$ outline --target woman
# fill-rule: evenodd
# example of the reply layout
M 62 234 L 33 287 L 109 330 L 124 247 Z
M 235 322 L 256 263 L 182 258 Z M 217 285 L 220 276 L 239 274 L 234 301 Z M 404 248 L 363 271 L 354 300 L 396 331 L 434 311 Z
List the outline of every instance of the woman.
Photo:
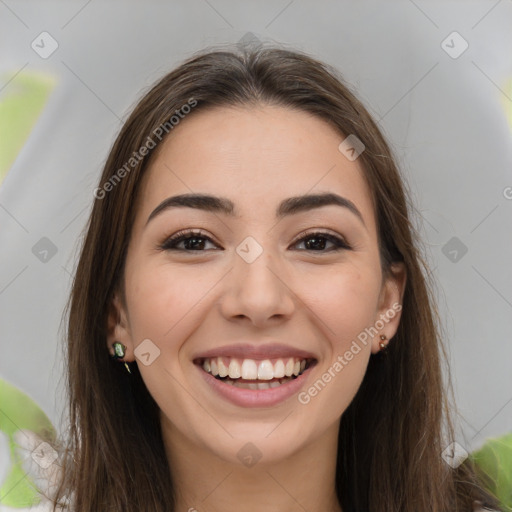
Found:
M 237 51 L 218 50 L 197 54 L 160 80 L 139 102 L 115 141 L 99 183 L 72 290 L 68 326 L 68 368 L 71 436 L 63 469 L 64 479 L 57 498 L 70 494 L 76 511 L 263 510 L 288 511 L 471 511 L 479 502 L 496 506 L 479 484 L 469 463 L 448 464 L 442 454 L 454 439 L 442 376 L 438 320 L 409 214 L 402 180 L 389 147 L 371 117 L 333 69 L 299 52 L 262 47 Z

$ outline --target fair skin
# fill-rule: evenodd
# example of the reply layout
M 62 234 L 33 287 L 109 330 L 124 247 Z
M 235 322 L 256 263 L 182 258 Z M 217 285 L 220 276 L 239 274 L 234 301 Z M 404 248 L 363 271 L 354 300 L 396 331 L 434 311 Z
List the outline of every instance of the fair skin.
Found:
M 125 361 L 136 361 L 145 384 L 160 408 L 163 436 L 177 498 L 177 510 L 220 511 L 321 512 L 342 510 L 335 495 L 335 469 L 339 420 L 360 387 L 370 357 L 379 351 L 380 333 L 391 339 L 397 330 L 406 275 L 402 266 L 396 264 L 388 278 L 381 271 L 375 217 L 369 190 L 358 160 L 350 161 L 337 149 L 344 137 L 323 121 L 307 113 L 274 106 L 219 108 L 195 113 L 176 126 L 154 157 L 142 183 L 125 268 L 125 300 L 116 293 L 109 319 L 108 349 L 115 340 L 127 346 Z M 265 349 L 274 342 L 310 353 L 315 363 L 296 380 L 303 384 L 291 395 L 271 405 L 250 407 L 227 399 L 208 384 L 196 356 L 233 343 Z M 236 215 L 181 206 L 162 210 L 148 222 L 149 215 L 165 198 L 190 192 L 226 197 L 234 203 Z M 332 192 L 354 203 L 362 218 L 348 208 L 330 204 L 276 218 L 278 204 L 289 197 Z M 172 235 L 187 228 L 202 232 L 195 243 L 181 241 L 175 250 L 157 247 Z M 379 332 L 348 360 L 344 356 L 364 329 L 377 325 Z M 255 240 L 263 252 L 250 263 L 236 250 L 247 236 Z M 148 338 L 152 355 L 158 346 L 159 354 L 148 366 L 134 355 L 138 345 Z M 320 232 L 345 240 L 351 248 L 335 250 L 335 243 L 311 234 Z M 331 377 L 320 391 L 307 392 L 327 372 Z M 259 459 L 251 466 L 238 453 L 249 442 L 242 453 Z

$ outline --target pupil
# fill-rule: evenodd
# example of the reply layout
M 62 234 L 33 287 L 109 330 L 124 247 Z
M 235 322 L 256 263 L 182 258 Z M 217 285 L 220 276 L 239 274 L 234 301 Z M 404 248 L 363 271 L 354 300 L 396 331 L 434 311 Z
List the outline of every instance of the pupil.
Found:
M 185 240 L 185 243 L 188 249 L 192 249 L 193 248 L 198 249 L 202 249 L 204 246 L 204 241 L 205 240 L 200 237 L 192 237 Z
M 322 237 L 311 237 L 306 241 L 306 245 L 308 249 L 313 249 L 315 248 L 320 249 L 324 249 L 326 240 Z M 309 242 L 313 241 L 313 243 Z

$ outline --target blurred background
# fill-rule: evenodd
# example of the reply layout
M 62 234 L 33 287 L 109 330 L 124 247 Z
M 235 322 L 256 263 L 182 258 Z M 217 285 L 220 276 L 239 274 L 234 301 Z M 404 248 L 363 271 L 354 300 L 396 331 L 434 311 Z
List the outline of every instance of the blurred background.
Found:
M 394 149 L 416 205 L 415 222 L 425 242 L 426 256 L 438 285 L 437 291 L 461 422 L 458 441 L 467 451 L 478 448 L 486 439 L 512 431 L 512 171 L 512 1 L 308 1 L 298 0 L 243 2 L 216 0 L 123 2 L 119 1 L 46 1 L 0 0 L 0 377 L 30 397 L 59 430 L 65 404 L 61 320 L 76 262 L 77 250 L 104 161 L 121 124 L 142 93 L 160 76 L 200 49 L 213 44 L 272 41 L 305 51 L 337 68 L 372 113 Z M 5 426 L 17 413 L 3 402 L 0 406 Z

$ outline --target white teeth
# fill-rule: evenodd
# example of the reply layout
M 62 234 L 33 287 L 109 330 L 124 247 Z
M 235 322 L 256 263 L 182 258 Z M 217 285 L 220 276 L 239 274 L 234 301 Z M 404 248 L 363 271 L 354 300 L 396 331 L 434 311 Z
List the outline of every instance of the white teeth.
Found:
M 233 358 L 230 362 L 229 367 L 229 377 L 233 379 L 235 379 L 240 378 L 241 374 L 240 364 L 234 359 Z
M 222 377 L 226 377 L 228 374 L 228 368 L 224 363 L 222 359 L 223 358 L 218 358 L 218 368 L 219 376 Z
M 210 365 L 211 373 L 213 376 L 217 376 L 219 372 L 218 371 L 217 360 L 218 359 L 214 358 L 210 360 Z
M 285 375 L 287 376 L 291 376 L 293 375 L 294 365 L 294 360 L 293 358 L 289 358 L 285 366 Z
M 274 376 L 272 363 L 268 360 L 264 360 L 259 364 L 258 369 L 258 379 L 261 380 L 271 380 Z
M 285 369 L 284 362 L 280 359 L 275 363 L 274 368 L 274 378 L 281 378 L 285 376 Z M 305 360 L 304 362 L 304 367 L 305 365 Z
M 263 389 L 268 389 L 270 388 L 270 384 L 265 382 L 261 383 L 257 383 L 258 389 L 262 390 Z
M 258 378 L 258 368 L 255 360 L 245 359 L 242 364 L 241 371 L 241 375 L 243 379 L 254 380 Z
M 275 388 L 280 386 L 281 384 L 280 385 L 279 381 L 273 381 L 269 383 L 269 387 L 271 388 Z
M 204 359 L 202 365 L 203 371 L 222 378 L 252 380 L 269 381 L 275 379 L 281 379 L 287 377 L 297 376 L 305 370 L 307 363 L 305 359 L 298 359 L 293 357 L 282 359 L 277 359 L 274 364 L 268 359 L 260 361 L 251 359 L 245 359 L 241 360 L 236 358 L 215 357 Z M 227 360 L 230 363 L 226 364 Z

